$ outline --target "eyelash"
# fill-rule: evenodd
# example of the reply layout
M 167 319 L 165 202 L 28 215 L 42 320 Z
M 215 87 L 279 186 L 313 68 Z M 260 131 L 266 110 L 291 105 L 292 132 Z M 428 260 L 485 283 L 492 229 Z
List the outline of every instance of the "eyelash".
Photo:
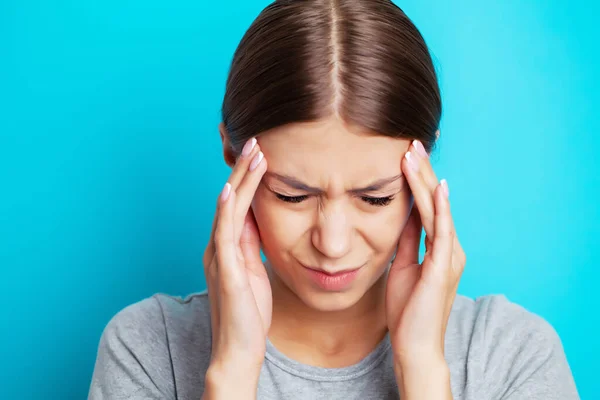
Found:
M 393 196 L 379 197 L 372 197 L 362 196 L 361 199 L 371 205 L 380 207 L 389 205 L 392 200 L 393 200 Z
M 299 196 L 287 196 L 277 193 L 275 193 L 276 197 L 281 200 L 285 202 L 292 203 L 299 203 L 303 201 L 309 197 L 307 195 Z
M 377 197 L 361 196 L 361 200 L 371 205 L 378 207 L 386 206 L 390 204 L 394 197 L 392 196 L 381 197 Z M 307 195 L 299 196 L 286 196 L 275 192 L 277 198 L 285 202 L 292 203 L 299 203 L 307 199 L 308 197 Z

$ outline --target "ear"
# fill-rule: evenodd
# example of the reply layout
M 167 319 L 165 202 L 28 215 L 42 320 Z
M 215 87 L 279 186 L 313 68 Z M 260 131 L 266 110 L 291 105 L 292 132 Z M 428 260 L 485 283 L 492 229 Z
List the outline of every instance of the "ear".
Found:
M 226 128 L 223 122 L 221 122 L 218 127 L 223 147 L 223 153 L 225 162 L 228 166 L 233 167 L 236 161 L 236 157 L 228 136 Z

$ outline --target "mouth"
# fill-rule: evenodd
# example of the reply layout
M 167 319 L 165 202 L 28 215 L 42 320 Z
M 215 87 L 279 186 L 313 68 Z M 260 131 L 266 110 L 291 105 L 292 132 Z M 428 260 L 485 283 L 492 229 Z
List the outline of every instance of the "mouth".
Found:
M 348 269 L 333 271 L 323 269 L 315 267 L 309 267 L 301 264 L 304 268 L 312 282 L 322 290 L 331 291 L 343 291 L 349 288 L 356 279 L 360 271 L 364 265 L 357 268 Z
M 361 268 L 360 267 L 356 268 L 343 270 L 335 271 L 327 271 L 329 270 L 314 267 L 310 267 L 303 265 L 306 268 L 310 270 L 324 274 L 332 277 L 339 276 L 356 271 Z

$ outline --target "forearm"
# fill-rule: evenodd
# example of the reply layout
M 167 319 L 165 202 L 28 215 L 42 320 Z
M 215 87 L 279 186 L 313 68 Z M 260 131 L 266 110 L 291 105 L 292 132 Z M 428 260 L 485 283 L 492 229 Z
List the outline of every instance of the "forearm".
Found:
M 452 400 L 450 380 L 450 371 L 445 361 L 438 361 L 429 363 L 425 362 L 414 363 L 410 364 L 406 363 L 403 364 L 397 363 L 395 368 L 397 381 L 400 393 L 401 400 Z
M 205 378 L 205 386 L 202 400 L 227 400 L 231 399 L 250 400 L 255 400 L 257 391 L 260 372 L 253 369 L 246 369 L 239 367 L 235 369 L 227 369 L 217 366 L 209 366 Z

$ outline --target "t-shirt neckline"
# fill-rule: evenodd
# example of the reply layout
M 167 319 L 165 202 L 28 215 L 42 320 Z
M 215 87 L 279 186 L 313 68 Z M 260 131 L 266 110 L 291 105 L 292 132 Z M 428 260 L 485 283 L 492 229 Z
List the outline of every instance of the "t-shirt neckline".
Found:
M 388 332 L 371 353 L 355 364 L 346 367 L 336 368 L 329 368 L 307 365 L 290 358 L 277 349 L 267 337 L 265 357 L 267 361 L 284 371 L 293 375 L 306 379 L 316 381 L 339 381 L 350 380 L 366 374 L 372 370 L 383 361 L 391 346 Z

